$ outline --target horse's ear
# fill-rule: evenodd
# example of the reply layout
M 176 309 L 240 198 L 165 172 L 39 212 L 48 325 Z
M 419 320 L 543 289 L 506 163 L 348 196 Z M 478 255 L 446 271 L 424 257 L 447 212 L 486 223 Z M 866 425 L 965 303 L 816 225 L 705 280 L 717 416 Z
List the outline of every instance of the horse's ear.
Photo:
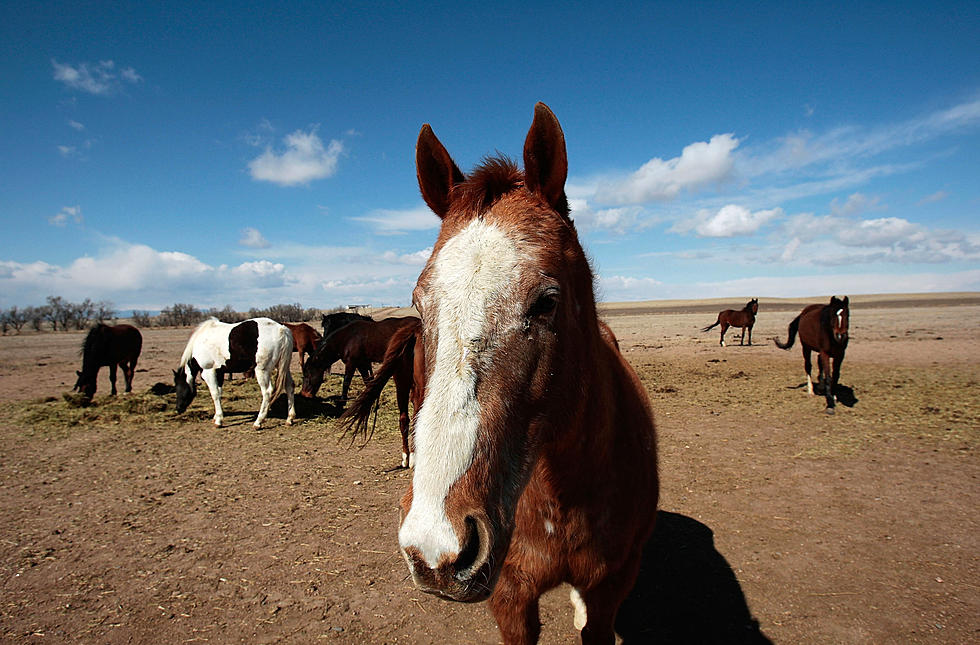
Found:
M 564 215 L 569 212 L 564 187 L 567 176 L 567 154 L 563 132 L 557 119 L 553 113 L 544 103 L 538 102 L 535 106 L 534 117 L 524 145 L 525 186 L 530 190 L 542 196 L 548 204 Z
M 419 134 L 416 149 L 416 163 L 418 183 L 424 200 L 433 212 L 441 218 L 447 214 L 450 203 L 450 192 L 455 185 L 464 181 L 465 177 L 453 161 L 445 148 L 435 135 L 428 123 L 424 124 Z
M 845 296 L 842 301 L 845 307 L 845 308 L 849 307 L 849 297 L 847 296 Z
M 79 377 L 81 377 L 83 372 L 76 370 L 76 375 Z

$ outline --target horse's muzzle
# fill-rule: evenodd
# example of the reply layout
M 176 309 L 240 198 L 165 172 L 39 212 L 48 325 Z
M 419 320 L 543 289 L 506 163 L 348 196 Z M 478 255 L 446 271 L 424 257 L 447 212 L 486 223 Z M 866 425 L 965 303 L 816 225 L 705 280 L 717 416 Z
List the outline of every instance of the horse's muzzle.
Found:
M 402 552 L 407 562 L 414 582 L 421 591 L 439 596 L 444 599 L 461 602 L 479 602 L 485 600 L 490 596 L 499 571 L 492 571 L 490 566 L 492 559 L 490 555 L 492 541 L 486 521 L 471 517 L 466 517 L 467 535 L 461 553 L 443 557 L 436 567 L 431 567 L 418 549 L 413 546 L 403 547 Z

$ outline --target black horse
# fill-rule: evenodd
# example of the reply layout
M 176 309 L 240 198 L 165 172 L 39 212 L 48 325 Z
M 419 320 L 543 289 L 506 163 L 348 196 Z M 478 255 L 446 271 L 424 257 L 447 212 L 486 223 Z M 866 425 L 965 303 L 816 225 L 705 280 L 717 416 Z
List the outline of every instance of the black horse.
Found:
M 327 337 L 332 333 L 349 324 L 361 320 L 370 321 L 374 320 L 367 316 L 355 313 L 342 312 L 340 313 L 324 314 L 321 319 L 321 323 L 323 331 L 323 338 Z
M 76 371 L 78 378 L 73 390 L 79 391 L 90 400 L 96 392 L 98 371 L 103 366 L 108 366 L 111 386 L 111 395 L 117 395 L 116 380 L 117 366 L 122 368 L 126 384 L 125 391 L 131 393 L 136 364 L 141 351 L 142 336 L 138 329 L 128 324 L 110 326 L 99 322 L 87 335 L 80 351 L 83 359 L 81 371 Z

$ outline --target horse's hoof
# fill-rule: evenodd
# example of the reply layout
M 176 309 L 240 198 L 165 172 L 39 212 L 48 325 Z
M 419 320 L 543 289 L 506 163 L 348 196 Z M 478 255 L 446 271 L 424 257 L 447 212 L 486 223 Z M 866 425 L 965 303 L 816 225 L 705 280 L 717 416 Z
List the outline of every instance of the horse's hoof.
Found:
M 826 408 L 826 413 L 829 415 L 834 415 L 835 413 L 835 408 L 831 407 L 827 407 L 829 408 Z
M 285 422 L 287 426 L 292 426 L 294 423 L 293 419 L 289 418 L 287 418 L 286 422 Z

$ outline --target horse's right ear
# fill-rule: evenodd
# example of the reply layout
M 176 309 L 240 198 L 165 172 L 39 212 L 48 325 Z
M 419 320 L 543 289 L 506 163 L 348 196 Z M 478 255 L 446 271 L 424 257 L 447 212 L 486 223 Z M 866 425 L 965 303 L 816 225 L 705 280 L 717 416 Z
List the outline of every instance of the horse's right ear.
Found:
M 424 124 L 420 131 L 416 148 L 416 163 L 418 183 L 424 200 L 433 212 L 441 218 L 447 214 L 450 204 L 450 194 L 453 187 L 466 179 L 458 168 L 443 145 L 438 139 L 428 124 Z
M 83 372 L 76 370 L 76 375 L 79 377 L 81 377 Z

